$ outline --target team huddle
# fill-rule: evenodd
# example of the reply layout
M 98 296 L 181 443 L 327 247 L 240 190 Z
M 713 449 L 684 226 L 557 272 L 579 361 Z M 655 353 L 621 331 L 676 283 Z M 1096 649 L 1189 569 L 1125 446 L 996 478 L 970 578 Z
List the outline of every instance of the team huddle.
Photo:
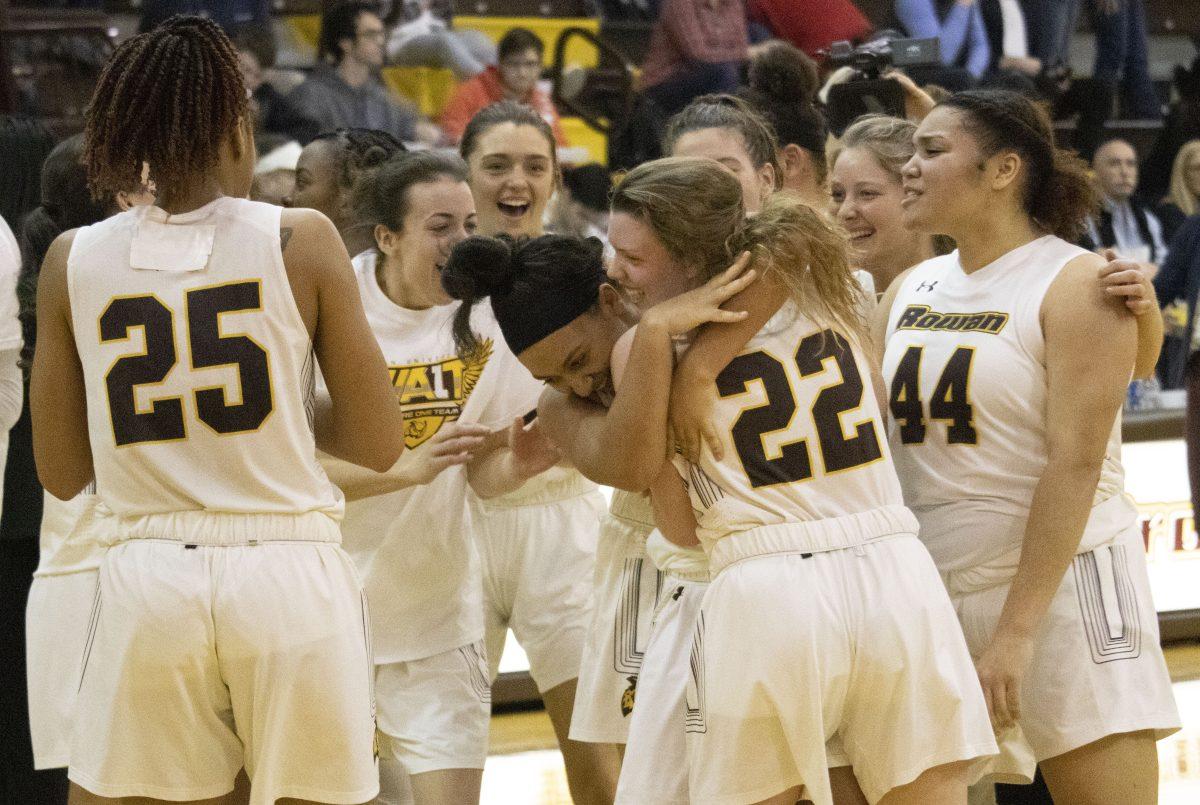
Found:
M 871 144 L 901 152 L 902 223 L 918 245 L 949 236 L 957 250 L 924 254 L 876 289 L 833 215 L 781 187 L 772 127 L 742 99 L 704 95 L 668 124 L 665 157 L 633 168 L 612 192 L 607 241 L 544 232 L 543 214 L 558 174 L 554 134 L 537 112 L 508 101 L 485 108 L 466 127 L 459 154 L 412 152 L 382 133 L 339 129 L 305 146 L 287 208 L 247 200 L 255 154 L 236 54 L 222 32 L 203 18 L 178 17 L 119 46 L 100 79 L 80 147 L 92 193 L 120 212 L 56 239 L 40 271 L 31 400 L 37 468 L 47 492 L 42 561 L 29 602 L 31 718 L 39 767 L 68 766 L 74 804 L 139 799 L 194 802 L 455 803 L 478 801 L 488 736 L 491 687 L 509 628 L 521 643 L 561 745 L 573 798 L 579 803 L 961 803 L 978 780 L 1030 781 L 1039 765 L 1058 802 L 1156 802 L 1158 739 L 1180 728 L 1158 635 L 1135 508 L 1123 492 L 1119 412 L 1129 380 L 1153 369 L 1162 326 L 1137 269 L 1071 245 L 1096 199 L 1077 159 L 1057 149 L 1046 116 L 1024 97 L 998 89 L 961 92 L 941 102 L 917 125 L 868 116 L 845 132 L 838 162 Z M 860 191 L 834 176 L 835 204 Z

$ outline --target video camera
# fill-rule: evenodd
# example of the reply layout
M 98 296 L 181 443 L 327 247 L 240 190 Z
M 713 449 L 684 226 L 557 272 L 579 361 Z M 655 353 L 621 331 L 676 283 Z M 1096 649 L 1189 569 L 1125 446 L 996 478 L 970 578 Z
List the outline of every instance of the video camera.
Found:
M 847 41 L 834 42 L 824 54 L 830 66 L 835 68 L 850 67 L 854 72 L 850 80 L 831 86 L 827 102 L 827 115 L 830 132 L 839 137 L 853 121 L 864 114 L 878 113 L 901 117 L 905 115 L 904 90 L 896 80 L 881 77 L 890 67 L 905 68 L 937 66 L 941 63 L 939 39 L 934 38 L 916 39 L 902 38 L 896 31 L 884 31 L 875 38 L 856 47 Z

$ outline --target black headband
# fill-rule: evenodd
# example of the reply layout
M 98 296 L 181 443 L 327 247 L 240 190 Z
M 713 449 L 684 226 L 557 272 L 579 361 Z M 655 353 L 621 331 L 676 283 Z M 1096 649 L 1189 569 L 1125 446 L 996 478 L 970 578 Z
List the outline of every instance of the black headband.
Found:
M 516 355 L 570 323 L 588 311 L 596 304 L 598 288 L 607 280 L 602 268 L 592 278 L 568 284 L 564 283 L 548 287 L 534 287 L 519 282 L 508 289 L 491 295 L 492 308 L 503 335 L 511 351 Z

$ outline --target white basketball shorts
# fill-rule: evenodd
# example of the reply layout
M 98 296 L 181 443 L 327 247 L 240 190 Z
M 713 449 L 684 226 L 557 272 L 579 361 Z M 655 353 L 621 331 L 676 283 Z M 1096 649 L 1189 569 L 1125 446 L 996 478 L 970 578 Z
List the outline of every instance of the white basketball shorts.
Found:
M 935 766 L 994 755 L 997 750 L 978 680 L 951 605 L 927 550 L 913 534 L 898 533 L 844 548 L 810 553 L 798 547 L 848 535 L 857 516 L 837 518 L 824 535 L 817 534 L 828 521 L 767 526 L 720 539 L 711 553 L 713 579 L 701 606 L 691 660 L 692 674 L 686 709 L 693 801 L 715 805 L 755 802 L 804 784 L 814 805 L 830 805 L 826 743 L 836 735 L 870 803 Z
M 584 641 L 591 614 L 593 573 L 600 519 L 604 510 L 603 498 L 590 482 L 578 485 L 582 491 L 569 497 L 510 506 L 477 500 L 471 515 L 482 569 L 485 613 L 485 637 L 492 679 L 496 675 L 509 627 L 529 658 L 530 673 L 541 693 L 578 677 Z M 554 495 L 557 485 L 546 490 Z
M 335 804 L 363 803 L 377 794 L 378 778 L 373 750 L 375 733 L 367 609 L 352 562 L 336 543 L 291 541 L 234 546 L 186 545 L 175 541 L 140 539 L 120 543 L 108 549 L 100 567 L 96 614 L 85 646 L 68 773 L 73 782 L 100 796 L 186 800 L 214 798 L 231 791 L 237 771 L 244 767 L 252 781 L 250 805 L 271 805 L 284 796 Z
M 26 611 L 26 659 L 30 726 L 35 770 L 69 766 L 72 725 L 84 649 L 97 605 L 97 569 L 63 574 L 35 576 L 29 593 Z
M 381 757 L 399 763 L 409 775 L 448 769 L 483 769 L 487 753 L 491 695 L 484 644 L 480 641 L 425 658 L 376 666 L 376 691 Z M 383 792 L 384 798 L 393 792 Z
M 648 501 L 626 492 L 614 491 L 611 511 L 601 520 L 593 587 L 593 609 L 584 645 L 570 732 L 571 740 L 598 743 L 625 743 L 635 702 L 638 677 L 650 635 L 656 602 L 663 577 L 645 557 L 646 538 L 654 527 Z
M 708 586 L 707 580 L 666 575 L 637 683 L 637 704 L 633 713 L 615 801 L 619 805 L 688 805 L 688 758 L 685 725 L 686 695 L 691 673 L 690 658 L 697 619 L 704 594 Z
M 1162 651 L 1139 529 L 1135 526 L 1122 533 L 1113 543 L 1076 556 L 1049 608 L 1021 687 L 1021 717 L 1020 724 L 1000 737 L 1001 754 L 993 764 L 997 781 L 1023 783 L 1032 780 L 1037 762 L 1092 743 L 1110 735 L 1151 729 L 1159 739 L 1181 728 Z M 959 592 L 950 578 L 951 594 L 971 654 L 978 657 L 989 644 L 1010 588 L 1009 582 L 972 592 Z

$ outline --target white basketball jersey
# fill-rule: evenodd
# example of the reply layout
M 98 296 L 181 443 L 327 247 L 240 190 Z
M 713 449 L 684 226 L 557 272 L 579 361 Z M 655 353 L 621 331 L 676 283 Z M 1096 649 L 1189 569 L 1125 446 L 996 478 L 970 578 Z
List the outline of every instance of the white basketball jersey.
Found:
M 89 431 L 98 493 L 107 507 L 123 520 L 173 512 L 201 511 L 225 513 L 292 515 L 318 511 L 340 518 L 343 501 L 316 461 L 311 416 L 313 357 L 309 335 L 293 299 L 281 253 L 279 207 L 224 196 L 190 213 L 171 216 L 158 207 L 139 207 L 78 231 L 68 261 L 69 294 L 75 338 L 85 377 Z M 282 534 L 247 535 L 257 539 L 287 538 Z
M 1048 288 L 1066 264 L 1087 251 L 1055 237 L 1045 236 L 1010 252 L 972 274 L 963 273 L 957 252 L 920 263 L 902 282 L 890 313 L 883 370 L 890 401 L 889 437 L 906 500 L 922 524 L 920 534 L 942 572 L 974 568 L 1005 556 L 1004 565 L 1015 567 L 1034 490 L 1047 464 L 1045 424 L 1047 388 L 1045 345 L 1039 314 Z M 1080 551 L 1088 551 L 1114 537 L 1136 514 L 1122 494 L 1123 472 L 1119 462 L 1120 416 L 1111 435 L 1092 514 Z
M 803 316 L 790 301 L 759 332 L 717 378 L 718 399 L 712 421 L 724 440 L 725 459 L 717 463 L 706 449 L 698 466 L 675 459 L 685 479 L 698 521 L 697 535 L 707 550 L 720 537 L 764 525 L 820 520 L 902 503 L 901 489 L 889 456 L 883 424 L 870 377 L 870 363 L 857 344 Z

